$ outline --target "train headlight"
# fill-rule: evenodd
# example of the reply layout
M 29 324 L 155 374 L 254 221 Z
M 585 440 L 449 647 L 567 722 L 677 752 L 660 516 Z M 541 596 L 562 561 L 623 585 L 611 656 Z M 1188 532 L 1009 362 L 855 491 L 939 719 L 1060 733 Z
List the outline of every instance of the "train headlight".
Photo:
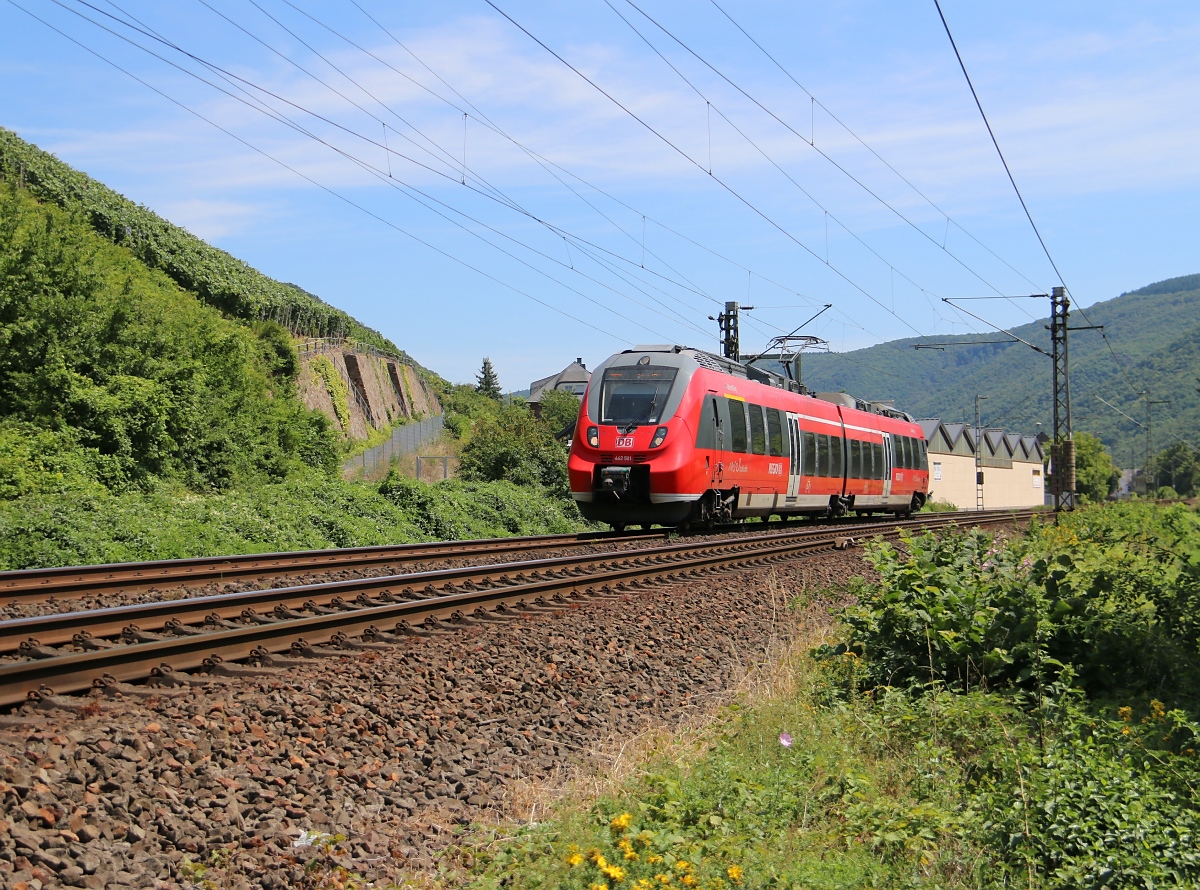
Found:
M 651 449 L 657 448 L 663 444 L 668 433 L 668 428 L 664 426 L 658 427 L 650 444 Z
M 599 448 L 599 431 L 597 426 L 591 426 L 587 428 L 586 440 L 589 446 L 593 448 Z

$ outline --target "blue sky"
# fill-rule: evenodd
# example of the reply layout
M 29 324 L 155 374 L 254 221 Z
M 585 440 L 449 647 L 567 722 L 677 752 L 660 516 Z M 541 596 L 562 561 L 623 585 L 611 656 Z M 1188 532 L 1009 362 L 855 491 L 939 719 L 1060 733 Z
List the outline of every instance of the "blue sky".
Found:
M 506 388 L 518 389 L 581 356 L 590 366 L 634 343 L 673 342 L 716 348 L 715 313 L 727 298 L 757 306 L 743 323 L 744 350 L 834 304 L 807 329 L 843 351 L 898 337 L 968 332 L 981 327 L 940 298 L 1042 292 L 1058 283 L 1011 190 L 931 2 L 721 2 L 494 0 L 496 6 L 593 81 L 605 96 L 482 0 L 429 4 L 350 0 L 190 0 L 168 4 L 131 0 L 3 0 L 0 11 L 0 124 L 277 278 L 292 281 L 346 309 L 452 380 L 469 381 L 487 354 Z M 1017 181 L 1076 302 L 1084 306 L 1159 279 L 1200 271 L 1200 7 L 1192 2 L 946 2 L 944 11 Z M 1000 325 L 1023 323 L 1043 306 L 999 301 L 969 305 Z M 171 66 L 74 13 L 154 50 Z M 783 71 L 730 22 L 731 17 L 782 65 Z

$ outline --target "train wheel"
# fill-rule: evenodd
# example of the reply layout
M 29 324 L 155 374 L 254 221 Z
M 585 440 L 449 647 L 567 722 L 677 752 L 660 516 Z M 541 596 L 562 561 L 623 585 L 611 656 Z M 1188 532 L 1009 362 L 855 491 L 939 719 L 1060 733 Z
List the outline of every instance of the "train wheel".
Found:
M 625 531 L 626 527 L 625 523 L 610 523 L 611 527 L 614 532 L 621 533 Z

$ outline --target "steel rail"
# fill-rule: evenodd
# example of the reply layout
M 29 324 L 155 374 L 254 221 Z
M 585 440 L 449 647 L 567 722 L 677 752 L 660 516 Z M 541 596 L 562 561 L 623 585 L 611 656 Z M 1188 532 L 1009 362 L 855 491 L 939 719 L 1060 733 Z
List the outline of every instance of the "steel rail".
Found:
M 655 529 L 632 532 L 597 532 L 403 544 L 137 562 L 0 571 L 0 602 L 41 601 L 51 598 L 70 599 L 109 592 L 192 587 L 250 579 L 258 581 L 311 572 L 329 572 L 337 570 L 360 570 L 387 565 L 401 565 L 425 560 L 456 559 L 482 554 L 520 553 L 532 550 L 629 543 L 650 538 L 667 537 L 677 532 L 673 529 Z M 841 519 L 843 528 L 861 528 L 863 519 Z M 731 527 L 716 527 L 715 533 L 727 533 Z M 764 527 L 780 527 L 775 522 Z
M 290 620 L 213 631 L 200 634 L 0 665 L 0 705 L 16 704 L 51 683 L 56 693 L 79 691 L 106 677 L 119 681 L 143 679 L 156 669 L 183 670 L 290 650 L 294 645 L 309 646 L 346 640 L 350 635 L 381 636 L 377 626 L 393 622 L 397 633 L 407 632 L 411 622 L 464 618 L 468 610 L 487 617 L 496 617 L 486 609 L 547 607 L 570 608 L 567 598 L 613 592 L 613 588 L 639 581 L 676 580 L 719 568 L 740 568 L 792 558 L 800 554 L 837 547 L 841 534 L 824 537 L 779 535 L 766 545 L 747 549 L 742 541 L 719 541 L 683 549 L 704 551 L 674 561 L 630 560 L 639 564 L 609 567 L 602 576 L 592 574 L 534 580 L 503 587 L 453 592 L 427 599 L 390 603 Z M 882 535 L 895 538 L 903 528 L 914 525 L 935 528 L 958 523 L 954 515 L 885 526 Z M 1032 511 L 973 515 L 972 524 L 993 524 L 1028 520 Z
M 408 544 L 226 556 L 7 571 L 0 572 L 0 602 L 59 597 L 70 598 L 116 590 L 142 590 L 155 587 L 184 587 L 252 578 L 256 580 L 297 574 L 302 572 L 368 568 L 373 566 L 408 563 L 427 559 L 456 558 L 484 553 L 499 553 L 634 541 L 650 537 L 666 537 L 673 529 L 632 532 L 595 532 Z
M 622 551 L 554 557 L 511 563 L 497 563 L 237 592 L 21 618 L 0 621 L 0 656 L 18 652 L 24 642 L 52 646 L 70 642 L 85 632 L 96 639 L 120 636 L 128 628 L 139 630 L 162 626 L 169 620 L 187 625 L 204 623 L 210 616 L 221 619 L 248 617 L 247 610 L 293 609 L 310 605 L 327 606 L 346 599 L 392 593 L 401 587 L 415 597 L 414 588 L 426 591 L 431 587 L 484 583 L 493 585 L 514 583 L 510 575 L 521 581 L 525 573 L 581 570 L 604 571 L 609 565 L 628 565 L 631 561 L 661 558 L 716 548 L 751 549 L 782 540 L 829 536 L 829 529 L 796 529 L 716 541 L 689 539 L 666 545 Z M 855 526 L 860 535 L 895 527 L 895 522 Z

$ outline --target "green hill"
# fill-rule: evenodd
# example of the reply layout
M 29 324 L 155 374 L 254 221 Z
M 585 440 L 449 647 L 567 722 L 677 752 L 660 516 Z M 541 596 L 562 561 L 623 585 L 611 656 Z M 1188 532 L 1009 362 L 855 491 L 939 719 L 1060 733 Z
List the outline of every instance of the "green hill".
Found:
M 573 501 L 549 496 L 544 487 L 504 481 L 425 483 L 393 476 L 381 485 L 344 481 L 338 471 L 348 444 L 324 413 L 306 407 L 298 380 L 304 366 L 293 339 L 299 335 L 348 337 L 404 356 L 389 340 L 296 286 L 273 280 L 0 129 L 0 569 L 317 547 L 369 545 L 432 538 L 565 532 L 581 526 Z M 445 399 L 449 429 L 468 437 L 474 416 L 500 411 L 500 404 L 420 370 Z
M 229 316 L 249 321 L 274 321 L 298 336 L 353 338 L 404 356 L 390 340 L 295 284 L 276 281 L 227 253 L 207 243 L 20 138 L 14 133 L 0 126 L 0 178 L 14 183 L 42 202 L 55 205 L 86 220 L 97 234 L 127 249 L 148 268 L 163 272 L 180 286 Z M 406 363 L 420 367 L 406 355 Z
M 1088 321 L 1104 327 L 1112 351 L 1097 331 L 1077 331 L 1069 335 L 1073 429 L 1093 433 L 1112 449 L 1118 465 L 1142 464 L 1146 444 L 1145 431 L 1103 403 L 1101 398 L 1145 425 L 1147 404 L 1136 392 L 1149 390 L 1151 400 L 1170 399 L 1171 405 L 1154 405 L 1153 428 L 1155 451 L 1181 440 L 1200 446 L 1200 309 L 1200 278 L 1199 274 L 1165 280 L 1085 308 Z M 1022 433 L 1051 430 L 1051 360 L 1020 343 L 950 346 L 943 351 L 912 348 L 921 339 L 903 339 L 845 353 L 806 355 L 803 362 L 804 382 L 813 391 L 845 391 L 867 399 L 894 399 L 897 406 L 917 416 L 957 421 L 973 419 L 975 394 L 989 396 L 982 406 L 983 423 Z M 1048 318 L 1011 329 L 1015 334 L 1049 351 Z M 1005 338 L 1001 333 L 936 338 L 939 343 Z M 1079 312 L 1072 311 L 1071 326 L 1087 324 Z M 1038 308 L 1048 312 L 1048 300 Z

